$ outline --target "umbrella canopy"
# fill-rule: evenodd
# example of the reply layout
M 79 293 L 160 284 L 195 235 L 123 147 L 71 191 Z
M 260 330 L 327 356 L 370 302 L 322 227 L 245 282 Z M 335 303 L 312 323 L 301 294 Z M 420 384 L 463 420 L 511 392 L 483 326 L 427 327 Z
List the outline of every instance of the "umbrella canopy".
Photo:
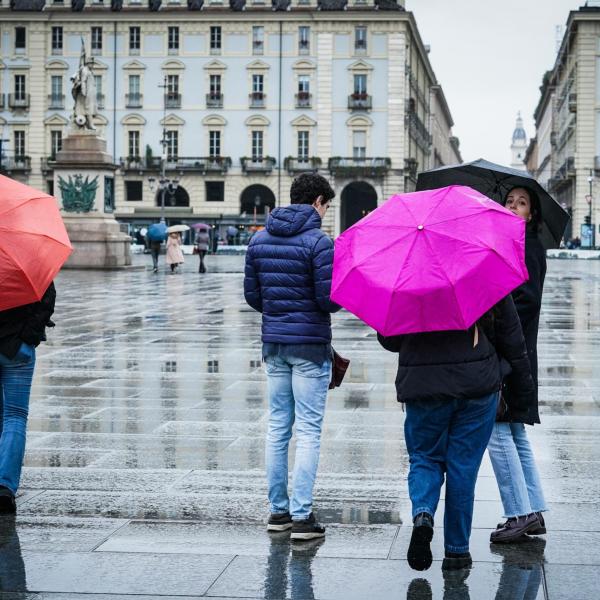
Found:
M 528 188 L 534 192 L 539 200 L 542 216 L 542 230 L 540 236 L 542 243 L 546 249 L 559 247 L 567 224 L 570 218 L 568 214 L 536 180 L 526 172 L 517 170 L 490 162 L 483 159 L 479 159 L 472 162 L 447 166 L 419 173 L 417 183 L 417 191 L 434 189 L 452 185 L 464 185 L 473 188 L 499 203 L 503 204 L 508 193 L 513 187 L 522 186 Z
M 168 227 L 166 231 L 170 234 L 171 233 L 178 233 L 187 231 L 191 228 L 189 226 L 182 224 L 176 224 L 178 225 L 173 225 Z
M 39 301 L 72 251 L 71 245 L 55 198 L 49 195 L 4 176 L 0 177 L 0 311 Z
M 199 222 L 192 225 L 191 227 L 197 230 L 201 230 L 204 229 L 208 230 L 212 228 L 208 225 L 209 224 Z
M 150 225 L 147 232 L 148 238 L 152 241 L 157 242 L 161 242 L 165 240 L 167 233 L 167 227 L 165 223 L 161 221 L 161 222 Z
M 394 196 L 337 238 L 335 245 L 331 298 L 385 336 L 422 332 L 467 329 L 488 310 L 526 280 L 528 276 L 524 260 L 525 221 L 478 192 L 465 186 L 451 186 L 441 189 Z

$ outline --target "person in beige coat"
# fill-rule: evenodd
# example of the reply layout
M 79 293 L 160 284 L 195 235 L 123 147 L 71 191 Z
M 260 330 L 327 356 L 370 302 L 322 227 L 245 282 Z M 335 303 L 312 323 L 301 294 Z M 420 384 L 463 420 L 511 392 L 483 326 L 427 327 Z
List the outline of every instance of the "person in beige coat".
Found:
M 182 241 L 179 233 L 174 232 L 169 234 L 166 247 L 166 262 L 170 267 L 172 273 L 176 272 L 178 265 L 183 264 L 184 262 L 184 257 L 181 248 Z

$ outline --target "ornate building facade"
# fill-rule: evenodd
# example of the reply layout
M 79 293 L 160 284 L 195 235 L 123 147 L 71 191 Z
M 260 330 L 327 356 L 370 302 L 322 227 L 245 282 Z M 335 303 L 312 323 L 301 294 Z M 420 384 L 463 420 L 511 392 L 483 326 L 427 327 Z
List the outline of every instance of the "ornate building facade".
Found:
M 528 148 L 528 169 L 570 214 L 572 219 L 564 236 L 568 239 L 581 236 L 581 224 L 591 221 L 596 229 L 596 244 L 600 234 L 598 227 L 600 220 L 600 4 L 589 0 L 580 9 L 570 12 L 561 45 L 553 69 L 544 74 L 539 102 L 534 114 L 536 133 Z
M 526 169 L 525 161 L 528 144 L 526 133 L 523 124 L 523 120 L 519 111 L 517 117 L 515 127 L 512 134 L 511 151 L 511 166 L 512 168 L 525 171 Z
M 163 212 L 170 222 L 206 222 L 222 228 L 233 225 L 243 228 L 262 221 L 267 210 L 288 201 L 292 178 L 303 171 L 318 171 L 331 180 L 338 196 L 324 226 L 336 235 L 394 193 L 413 190 L 418 170 L 460 161 L 457 138 L 452 137 L 452 116 L 431 66 L 412 14 L 394 0 L 230 0 L 149 0 L 104 1 L 100 0 L 0 0 L 0 105 L 1 171 L 39 188 L 52 190 L 53 160 L 67 134 L 72 105 L 70 77 L 77 69 L 82 41 L 93 58 L 98 110 L 94 121 L 119 167 L 115 180 L 115 214 L 118 220 L 139 226 L 155 221 Z M 170 183 L 164 194 L 156 188 L 163 168 Z

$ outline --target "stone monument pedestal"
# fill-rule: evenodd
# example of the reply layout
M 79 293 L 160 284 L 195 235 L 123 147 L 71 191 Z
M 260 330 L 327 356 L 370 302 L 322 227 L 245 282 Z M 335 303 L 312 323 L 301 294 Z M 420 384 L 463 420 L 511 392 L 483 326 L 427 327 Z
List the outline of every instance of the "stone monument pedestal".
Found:
M 114 173 L 118 167 L 112 162 L 112 158 L 106 151 L 106 141 L 90 130 L 73 130 L 63 141 L 62 150 L 57 153 L 54 169 L 54 187 L 56 197 L 60 200 L 62 216 L 74 250 L 63 268 L 119 268 L 131 265 L 130 237 L 120 231 L 119 225 L 112 214 L 114 209 Z

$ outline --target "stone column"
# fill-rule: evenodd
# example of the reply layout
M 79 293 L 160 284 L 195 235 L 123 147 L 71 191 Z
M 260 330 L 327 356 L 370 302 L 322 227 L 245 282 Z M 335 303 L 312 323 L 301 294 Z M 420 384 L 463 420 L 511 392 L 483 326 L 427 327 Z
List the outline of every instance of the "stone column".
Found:
M 85 130 L 72 131 L 63 141 L 62 151 L 58 152 L 54 169 L 54 184 L 55 194 L 60 203 L 61 212 L 74 250 L 64 268 L 121 268 L 131 264 L 130 246 L 131 238 L 120 231 L 119 225 L 113 215 L 116 165 L 112 163 L 112 157 L 106 151 L 106 141 L 98 136 L 95 131 Z

